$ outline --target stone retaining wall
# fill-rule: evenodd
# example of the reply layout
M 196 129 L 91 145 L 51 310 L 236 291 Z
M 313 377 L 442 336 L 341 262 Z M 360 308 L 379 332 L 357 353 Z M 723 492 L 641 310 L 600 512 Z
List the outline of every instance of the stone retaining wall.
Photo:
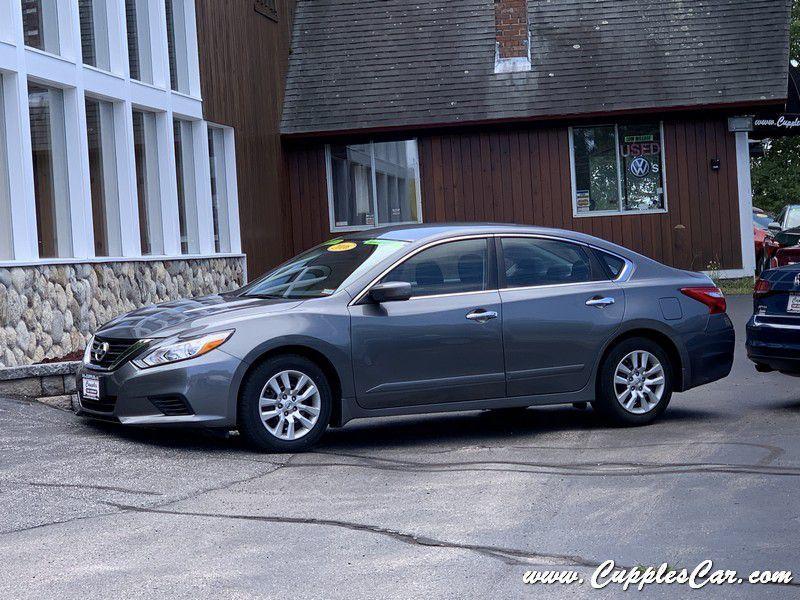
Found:
M 13 397 L 39 401 L 63 409 L 71 409 L 76 398 L 76 372 L 80 362 L 60 362 L 48 364 L 33 365 L 0 369 L 0 397 Z
M 137 261 L 47 265 L 0 268 L 0 368 L 37 363 L 46 358 L 60 358 L 84 348 L 89 337 L 99 326 L 120 314 L 143 306 L 181 298 L 202 296 L 241 287 L 245 279 L 245 259 L 241 257 L 159 261 Z

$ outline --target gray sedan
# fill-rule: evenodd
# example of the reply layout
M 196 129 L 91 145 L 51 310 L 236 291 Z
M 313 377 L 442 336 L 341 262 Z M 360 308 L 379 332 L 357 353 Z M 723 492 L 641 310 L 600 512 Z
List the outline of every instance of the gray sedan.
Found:
M 400 226 L 345 235 L 303 253 L 235 292 L 147 307 L 119 317 L 98 330 L 87 350 L 78 378 L 81 413 L 130 425 L 235 428 L 257 449 L 298 452 L 315 444 L 328 426 L 342 426 L 354 418 L 483 409 L 509 409 L 540 405 L 591 403 L 600 415 L 621 425 L 647 425 L 665 411 L 672 394 L 728 376 L 734 355 L 734 332 L 722 294 L 705 275 L 673 269 L 606 241 L 574 232 L 521 226 L 484 224 Z

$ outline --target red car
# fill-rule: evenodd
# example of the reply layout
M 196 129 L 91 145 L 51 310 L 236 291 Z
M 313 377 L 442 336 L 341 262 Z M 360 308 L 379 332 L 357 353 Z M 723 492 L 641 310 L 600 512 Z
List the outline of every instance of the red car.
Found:
M 753 207 L 753 221 L 756 262 L 756 272 L 759 273 L 775 265 L 774 258 L 781 246 L 775 241 L 773 234 L 768 229 L 769 224 L 775 221 L 773 217 L 761 209 Z

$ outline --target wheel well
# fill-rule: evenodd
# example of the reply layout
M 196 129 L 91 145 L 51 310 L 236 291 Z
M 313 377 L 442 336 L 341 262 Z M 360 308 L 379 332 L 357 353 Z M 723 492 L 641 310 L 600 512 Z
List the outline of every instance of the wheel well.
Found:
M 331 418 L 331 425 L 341 424 L 341 399 L 342 391 L 340 378 L 334 366 L 324 354 L 312 348 L 305 346 L 291 345 L 274 348 L 266 352 L 253 361 L 243 376 L 237 396 L 238 400 L 244 382 L 253 370 L 266 361 L 276 356 L 291 355 L 299 355 L 315 363 L 323 372 L 327 378 L 330 385 L 333 397 L 333 402 Z
M 683 388 L 683 362 L 677 347 L 671 339 L 667 335 L 652 329 L 633 329 L 625 332 L 611 342 L 606 349 L 599 364 L 602 365 L 606 358 L 615 346 L 625 340 L 638 337 L 649 339 L 657 343 L 664 349 L 668 356 L 675 380 L 675 391 L 681 391 Z

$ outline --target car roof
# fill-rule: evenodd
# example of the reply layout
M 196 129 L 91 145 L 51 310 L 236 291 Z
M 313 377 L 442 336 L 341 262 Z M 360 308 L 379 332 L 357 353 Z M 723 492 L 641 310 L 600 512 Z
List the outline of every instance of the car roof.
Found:
M 546 235 L 556 235 L 578 239 L 585 236 L 577 232 L 561 230 L 551 228 L 512 224 L 494 223 L 438 223 L 436 224 L 409 224 L 383 227 L 358 232 L 342 236 L 354 239 L 380 239 L 416 242 L 424 240 L 463 235 L 515 233 L 526 233 Z

